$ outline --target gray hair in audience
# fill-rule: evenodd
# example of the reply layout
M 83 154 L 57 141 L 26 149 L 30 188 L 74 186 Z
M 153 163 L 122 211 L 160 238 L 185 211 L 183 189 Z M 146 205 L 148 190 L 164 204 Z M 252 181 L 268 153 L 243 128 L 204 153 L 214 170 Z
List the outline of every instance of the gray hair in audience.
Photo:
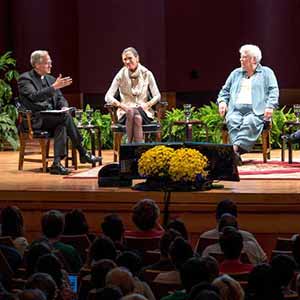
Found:
M 225 274 L 218 277 L 214 280 L 212 284 L 217 287 L 219 288 L 220 294 L 222 300 L 243 300 L 244 298 L 244 293 L 243 289 L 238 281 L 234 280 L 233 278 L 226 274 Z
M 41 62 L 44 56 L 49 55 L 48 51 L 44 50 L 37 50 L 33 52 L 32 53 L 30 58 L 30 62 L 33 68 L 34 66 L 35 68 L 35 65 Z
M 135 293 L 134 293 L 132 294 L 131 294 L 121 298 L 121 300 L 147 300 L 147 297 L 146 299 L 143 295 Z
M 260 62 L 262 58 L 262 53 L 259 47 L 255 45 L 249 44 L 248 44 L 241 46 L 241 47 L 239 51 L 241 55 L 244 51 L 245 52 L 252 57 L 254 57 L 255 58 L 257 63 L 261 63 Z

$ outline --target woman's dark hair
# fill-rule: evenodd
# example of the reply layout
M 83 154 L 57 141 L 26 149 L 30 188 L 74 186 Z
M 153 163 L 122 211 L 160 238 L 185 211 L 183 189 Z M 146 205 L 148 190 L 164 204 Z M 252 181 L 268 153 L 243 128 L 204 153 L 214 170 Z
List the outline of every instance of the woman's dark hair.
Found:
M 38 288 L 39 289 L 44 293 L 47 298 L 47 300 L 54 300 L 56 296 L 57 286 L 54 280 L 49 274 L 45 273 L 38 273 L 40 272 L 33 274 L 32 276 L 28 278 L 26 283 L 25 286 L 26 289 L 34 289 Z
M 56 210 L 50 210 L 44 214 L 41 221 L 42 229 L 43 234 L 48 238 L 55 238 L 59 236 L 63 231 L 64 227 L 64 216 L 60 211 Z
M 36 272 L 46 273 L 50 275 L 54 280 L 55 281 L 58 288 L 61 288 L 63 281 L 62 265 L 58 258 L 52 253 L 50 254 L 46 254 L 40 257 L 37 262 L 36 265 Z
M 132 251 L 125 251 L 119 255 L 116 261 L 117 265 L 120 267 L 124 267 L 128 269 L 132 274 L 134 276 L 138 276 L 139 273 L 142 267 L 142 261 L 139 255 Z
M 29 276 L 35 272 L 35 269 L 37 261 L 40 257 L 46 254 L 50 254 L 51 253 L 51 249 L 47 243 L 43 242 L 36 242 L 30 246 L 28 251 L 26 255 L 25 256 L 25 261 L 27 273 L 27 276 Z
M 110 238 L 102 236 L 95 239 L 92 244 L 89 251 L 89 260 L 90 264 L 93 260 L 97 261 L 101 259 L 112 259 L 114 262 L 117 256 L 117 251 L 114 244 Z
M 122 220 L 118 214 L 111 214 L 106 216 L 105 216 L 104 220 L 101 225 L 102 230 L 105 236 L 109 237 L 113 241 L 119 241 L 122 239 L 124 232 L 124 225 L 122 221 Z
M 179 219 L 174 219 L 176 220 L 172 220 L 167 226 L 167 229 L 173 229 L 180 233 L 182 237 L 186 240 L 188 240 L 188 232 L 185 225 L 183 221 Z
M 74 209 L 65 214 L 64 232 L 62 232 L 66 235 L 72 235 L 87 234 L 89 229 L 88 226 L 86 218 L 83 212 L 79 209 Z
M 271 263 L 271 265 L 272 275 L 275 281 L 275 284 L 277 284 L 280 286 L 287 287 L 292 279 L 294 274 L 294 272 L 296 269 L 296 263 L 293 257 L 287 255 L 279 254 L 272 258 Z
M 150 230 L 154 228 L 160 212 L 159 208 L 155 202 L 151 199 L 144 199 L 137 202 L 133 208 L 133 211 L 132 220 L 137 227 L 138 228 L 143 231 L 145 231 Z
M 160 252 L 163 256 L 167 257 L 169 253 L 169 248 L 171 244 L 176 238 L 181 236 L 181 234 L 175 230 L 173 229 L 167 229 L 169 230 L 165 231 L 160 240 Z
M 109 259 L 101 259 L 93 264 L 91 268 L 91 283 L 93 288 L 103 288 L 105 285 L 105 278 L 108 272 L 114 268 L 117 267 L 117 264 L 113 261 Z
M 23 228 L 23 217 L 21 212 L 19 208 L 15 206 L 7 206 L 1 210 L 2 230 L 2 236 L 9 236 L 13 238 L 13 239 L 24 235 Z
M 193 257 L 193 250 L 190 244 L 185 240 L 181 237 L 179 237 L 174 240 L 171 244 L 169 250 L 169 254 L 171 258 L 172 262 L 175 266 L 177 270 L 180 270 L 182 264 L 186 262 L 189 258 Z

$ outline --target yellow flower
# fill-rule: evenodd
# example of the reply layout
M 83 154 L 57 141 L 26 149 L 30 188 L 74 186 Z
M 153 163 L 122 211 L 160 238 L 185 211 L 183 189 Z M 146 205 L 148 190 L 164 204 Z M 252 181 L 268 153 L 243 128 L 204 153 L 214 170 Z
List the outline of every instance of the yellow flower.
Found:
M 208 162 L 207 158 L 198 151 L 199 150 L 188 148 L 182 148 L 175 151 L 175 150 L 169 147 L 163 145 L 159 145 L 161 146 L 156 146 L 143 153 L 141 157 L 138 162 L 138 170 L 141 176 L 146 177 L 168 177 L 172 180 L 175 181 L 194 182 L 198 173 L 205 177 L 207 176 L 207 171 L 205 171 Z

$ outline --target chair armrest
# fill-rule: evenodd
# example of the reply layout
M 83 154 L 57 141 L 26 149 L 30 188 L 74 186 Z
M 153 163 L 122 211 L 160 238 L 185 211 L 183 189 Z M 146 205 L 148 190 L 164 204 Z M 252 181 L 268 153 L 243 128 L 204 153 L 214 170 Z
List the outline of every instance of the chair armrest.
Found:
M 117 112 L 117 107 L 110 104 L 105 104 L 104 106 L 108 111 L 111 117 L 112 123 L 112 125 L 114 125 L 118 123 Z
M 33 139 L 33 132 L 31 120 L 32 114 L 33 113 L 29 110 L 25 110 L 27 111 L 19 111 L 18 114 L 18 124 L 21 126 L 18 128 L 22 128 L 22 127 L 24 123 L 25 122 L 27 126 L 28 130 L 28 134 L 30 139 Z M 22 129 L 19 130 L 22 131 Z
M 160 121 L 163 117 L 168 105 L 168 102 L 166 101 L 160 101 L 156 103 L 154 108 L 156 117 L 157 117 L 158 121 Z

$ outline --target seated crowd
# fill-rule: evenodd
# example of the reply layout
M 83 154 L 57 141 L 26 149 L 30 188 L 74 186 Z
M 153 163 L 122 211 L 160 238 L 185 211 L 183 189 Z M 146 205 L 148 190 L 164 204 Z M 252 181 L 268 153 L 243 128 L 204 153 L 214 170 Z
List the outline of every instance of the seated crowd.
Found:
M 165 229 L 159 223 L 160 212 L 155 202 L 150 199 L 142 199 L 133 207 L 132 218 L 136 230 L 127 230 L 120 216 L 115 213 L 105 216 L 99 227 L 102 233 L 100 236 L 90 232 L 87 220 L 82 210 L 74 209 L 64 214 L 56 209 L 45 212 L 41 219 L 41 234 L 39 238 L 29 243 L 24 232 L 24 223 L 22 213 L 17 207 L 9 206 L 2 209 L 0 216 L 0 299 L 29 300 L 146 300 L 189 300 L 214 299 L 218 300 L 297 299 L 300 280 L 298 275 L 300 258 L 300 235 L 293 236 L 293 255 L 278 254 L 269 260 L 252 233 L 239 229 L 237 221 L 237 207 L 232 200 L 224 200 L 219 203 L 216 210 L 217 227 L 201 234 L 195 248 L 193 249 L 186 226 L 180 219 L 171 220 Z M 201 242 L 211 238 L 211 244 L 203 248 Z

